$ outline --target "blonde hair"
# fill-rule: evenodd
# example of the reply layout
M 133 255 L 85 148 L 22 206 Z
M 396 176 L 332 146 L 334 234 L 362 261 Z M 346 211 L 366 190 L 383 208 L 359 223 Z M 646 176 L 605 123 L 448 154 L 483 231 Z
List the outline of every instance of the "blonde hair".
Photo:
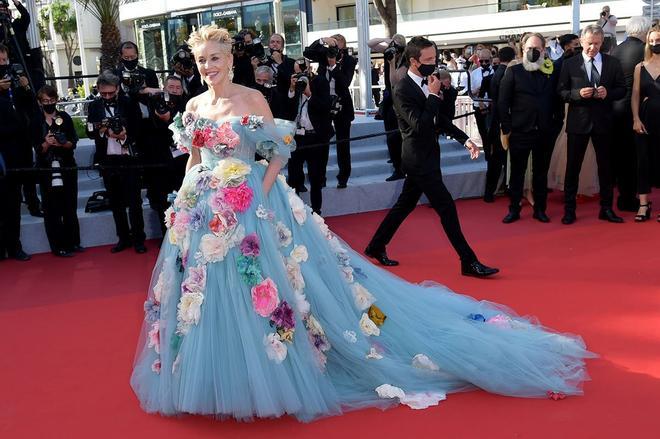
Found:
M 200 45 L 209 41 L 213 41 L 219 44 L 223 53 L 227 54 L 231 54 L 232 44 L 233 40 L 226 29 L 222 28 L 218 28 L 216 24 L 212 24 L 203 26 L 191 33 L 187 41 L 187 43 L 193 51 Z
M 653 33 L 660 33 L 660 26 L 653 26 L 648 32 L 646 38 L 645 45 L 644 60 L 645 62 L 649 62 L 653 56 L 653 54 L 651 50 L 650 39 L 650 38 Z

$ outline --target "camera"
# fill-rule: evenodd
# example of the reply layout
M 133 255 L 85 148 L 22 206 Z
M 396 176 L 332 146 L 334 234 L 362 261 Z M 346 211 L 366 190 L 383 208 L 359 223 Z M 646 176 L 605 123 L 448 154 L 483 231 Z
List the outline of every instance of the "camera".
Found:
M 342 110 L 343 106 L 341 102 L 340 97 L 336 95 L 332 95 L 330 113 L 332 118 L 338 115 Z
M 128 94 L 135 94 L 145 87 L 145 78 L 144 74 L 138 71 L 127 71 L 125 70 L 121 72 L 121 80 L 123 85 L 128 88 Z
M 0 65 L 0 78 L 5 79 L 9 79 L 11 82 L 11 88 L 17 88 L 21 87 L 20 82 L 20 77 L 27 77 L 25 70 L 21 64 L 15 64 L 5 65 Z
M 404 52 L 404 47 L 398 46 L 394 40 L 390 42 L 390 43 L 384 52 L 384 59 L 387 61 L 391 61 L 395 56 Z
M 249 33 L 245 29 L 233 37 L 234 41 L 232 44 L 232 48 L 234 53 L 239 52 L 243 52 L 248 58 L 256 57 L 263 63 L 267 62 L 267 58 L 264 47 L 261 42 L 259 38 L 252 39 L 250 43 L 245 43 L 245 35 Z
M 52 125 L 49 128 L 49 133 L 53 135 L 57 142 L 61 144 L 66 144 L 67 140 L 66 136 L 63 130 L 63 125 L 64 121 L 62 117 L 58 115 L 55 118 Z
M 295 90 L 296 94 L 298 94 L 303 93 L 310 81 L 309 75 L 305 72 L 300 72 L 302 73 L 297 73 L 293 75 L 292 74 L 292 78 L 296 80 L 295 86 Z
M 174 53 L 171 59 L 172 65 L 179 64 L 185 69 L 192 69 L 194 64 L 194 59 L 192 54 L 189 48 L 185 45 L 178 48 L 177 52 Z
M 340 49 L 336 46 L 329 46 L 327 47 L 327 51 L 326 53 L 328 58 L 338 58 L 339 52 L 340 54 Z
M 180 101 L 180 96 L 176 95 L 171 95 L 166 91 L 162 91 L 164 92 L 149 95 L 152 101 L 154 110 L 157 114 L 163 115 L 169 112 L 173 113 L 174 112 L 178 111 L 178 105 Z
M 98 122 L 94 123 L 88 122 L 88 131 L 94 131 L 103 128 L 111 129 L 113 133 L 118 134 L 122 132 L 124 128 L 124 123 L 120 115 L 116 115 L 111 117 L 105 118 Z

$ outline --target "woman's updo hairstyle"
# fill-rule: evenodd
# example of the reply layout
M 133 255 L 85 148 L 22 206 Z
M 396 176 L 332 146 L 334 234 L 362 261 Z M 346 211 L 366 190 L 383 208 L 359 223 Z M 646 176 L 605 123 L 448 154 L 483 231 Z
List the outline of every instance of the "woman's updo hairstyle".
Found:
M 231 54 L 232 44 L 233 41 L 227 30 L 223 28 L 218 28 L 216 24 L 201 26 L 199 29 L 192 32 L 189 37 L 187 43 L 193 51 L 202 44 L 209 41 L 213 41 L 219 44 L 223 53 L 227 55 Z

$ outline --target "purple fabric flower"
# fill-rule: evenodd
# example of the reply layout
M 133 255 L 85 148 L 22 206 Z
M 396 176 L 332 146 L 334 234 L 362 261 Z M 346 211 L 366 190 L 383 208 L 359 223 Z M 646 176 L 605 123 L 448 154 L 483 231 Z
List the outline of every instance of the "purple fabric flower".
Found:
M 243 238 L 242 242 L 240 244 L 240 249 L 241 253 L 245 256 L 251 256 L 255 257 L 259 256 L 260 252 L 259 238 L 255 233 L 251 233 Z
M 209 185 L 212 178 L 212 174 L 208 171 L 200 173 L 200 174 L 195 184 L 195 193 L 200 194 L 209 188 Z
M 159 303 L 150 299 L 144 302 L 145 319 L 149 322 L 157 321 L 160 317 L 160 307 Z
M 295 321 L 293 311 L 292 309 L 286 301 L 282 301 L 272 313 L 270 319 L 273 324 L 279 328 L 287 330 L 293 329 L 295 326 Z
M 190 229 L 197 231 L 204 222 L 205 220 L 204 213 L 200 206 L 194 208 L 189 211 L 189 215 L 190 219 L 189 224 Z

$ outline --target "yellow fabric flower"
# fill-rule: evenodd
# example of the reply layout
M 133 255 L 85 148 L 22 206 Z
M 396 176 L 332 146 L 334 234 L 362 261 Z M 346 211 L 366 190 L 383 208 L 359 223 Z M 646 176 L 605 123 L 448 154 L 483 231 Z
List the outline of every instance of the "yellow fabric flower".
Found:
M 245 176 L 251 172 L 251 167 L 246 163 L 240 160 L 231 158 L 227 158 L 227 159 L 220 161 L 216 167 L 212 170 L 213 177 L 219 182 L 221 187 L 234 186 L 238 186 L 245 180 Z
M 541 72 L 545 74 L 550 75 L 553 73 L 554 69 L 554 65 L 551 59 L 550 58 L 546 58 L 543 64 L 540 69 Z
M 285 341 L 289 343 L 293 343 L 294 331 L 293 329 L 286 330 L 282 329 L 281 329 L 277 331 L 281 341 Z
M 377 306 L 372 304 L 368 309 L 368 313 L 369 319 L 373 321 L 377 326 L 382 326 L 384 323 L 387 317 Z
M 291 144 L 293 140 L 293 137 L 290 135 L 285 135 L 283 138 L 284 143 L 287 145 Z

